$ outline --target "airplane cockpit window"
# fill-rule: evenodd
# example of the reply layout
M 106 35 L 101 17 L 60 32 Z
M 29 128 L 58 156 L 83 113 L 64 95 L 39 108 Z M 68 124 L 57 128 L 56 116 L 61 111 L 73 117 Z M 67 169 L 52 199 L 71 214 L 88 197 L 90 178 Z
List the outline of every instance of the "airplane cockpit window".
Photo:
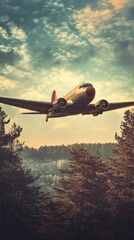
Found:
M 89 83 L 85 83 L 79 86 L 81 87 L 78 88 L 83 88 L 88 87 L 93 85 Z

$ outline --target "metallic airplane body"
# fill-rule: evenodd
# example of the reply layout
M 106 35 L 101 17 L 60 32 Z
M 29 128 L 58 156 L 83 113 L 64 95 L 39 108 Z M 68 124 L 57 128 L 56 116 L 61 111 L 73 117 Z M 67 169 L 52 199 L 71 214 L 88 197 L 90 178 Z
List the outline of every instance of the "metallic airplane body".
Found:
M 84 84 L 80 84 L 76 87 L 70 92 L 62 98 L 57 98 L 55 89 L 53 92 L 51 98 L 51 102 L 37 101 L 19 99 L 0 97 L 0 103 L 2 103 L 13 106 L 30 110 L 33 112 L 25 113 L 23 114 L 46 114 L 46 120 L 47 122 L 49 118 L 62 117 L 63 117 L 71 115 L 82 114 L 82 115 L 91 114 L 94 116 L 96 116 L 103 113 L 104 112 L 121 108 L 127 107 L 134 106 L 134 101 L 129 102 L 125 102 L 109 103 L 106 99 L 102 99 L 95 104 L 91 103 L 95 96 L 95 89 L 91 83 L 82 83 Z

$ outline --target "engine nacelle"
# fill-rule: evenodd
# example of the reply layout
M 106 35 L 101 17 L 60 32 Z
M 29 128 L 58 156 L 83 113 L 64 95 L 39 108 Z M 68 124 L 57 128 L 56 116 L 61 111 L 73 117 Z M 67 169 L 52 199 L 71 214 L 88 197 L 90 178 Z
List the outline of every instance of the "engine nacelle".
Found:
M 58 99 L 56 104 L 58 104 L 61 108 L 65 108 L 67 106 L 67 102 L 64 98 L 60 98 Z
M 57 101 L 50 110 L 51 113 L 58 113 L 67 106 L 67 102 L 64 98 L 60 98 L 58 99 L 57 100 Z
M 107 100 L 101 99 L 103 100 L 98 101 L 95 105 L 95 111 L 93 113 L 94 116 L 96 116 L 103 113 L 103 111 L 107 110 L 109 106 L 109 104 Z

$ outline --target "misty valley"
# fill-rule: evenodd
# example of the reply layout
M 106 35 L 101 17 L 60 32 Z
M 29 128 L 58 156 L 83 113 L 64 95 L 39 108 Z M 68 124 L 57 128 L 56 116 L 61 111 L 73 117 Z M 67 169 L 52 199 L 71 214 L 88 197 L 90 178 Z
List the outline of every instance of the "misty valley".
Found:
M 78 145 L 79 144 L 72 144 L 74 145 L 63 146 L 65 145 L 59 146 L 43 146 L 38 149 L 30 148 L 26 146 L 24 147 L 23 152 L 23 165 L 24 169 L 28 169 L 31 170 L 31 174 L 36 178 L 35 184 L 39 185 L 42 189 L 51 193 L 54 192 L 54 188 L 60 185 L 59 181 L 66 176 L 59 170 L 62 169 L 67 168 L 69 164 L 68 162 L 69 156 L 69 149 L 73 148 L 73 147 Z M 108 143 L 104 144 L 81 144 L 79 145 L 83 147 L 85 148 L 93 155 L 101 154 L 100 155 L 103 160 L 114 156 L 114 151 L 116 148 L 117 144 L 111 143 Z
M 51 193 L 54 191 L 53 188 L 59 185 L 59 180 L 60 180 L 65 176 L 58 170 L 65 167 L 69 164 L 67 164 L 67 160 L 54 160 L 47 162 L 36 161 L 31 159 L 25 159 L 27 160 L 23 160 L 23 164 L 24 170 L 26 169 L 30 169 L 33 177 L 37 178 L 37 179 L 34 184 L 41 186 L 42 190 L 47 191 Z

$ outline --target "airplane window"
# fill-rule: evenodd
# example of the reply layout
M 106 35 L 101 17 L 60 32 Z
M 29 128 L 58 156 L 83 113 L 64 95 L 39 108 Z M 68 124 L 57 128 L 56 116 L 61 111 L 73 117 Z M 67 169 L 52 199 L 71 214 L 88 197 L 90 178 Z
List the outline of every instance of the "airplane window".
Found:
M 83 88 L 88 87 L 93 85 L 89 83 L 85 83 L 83 84 L 78 88 Z

